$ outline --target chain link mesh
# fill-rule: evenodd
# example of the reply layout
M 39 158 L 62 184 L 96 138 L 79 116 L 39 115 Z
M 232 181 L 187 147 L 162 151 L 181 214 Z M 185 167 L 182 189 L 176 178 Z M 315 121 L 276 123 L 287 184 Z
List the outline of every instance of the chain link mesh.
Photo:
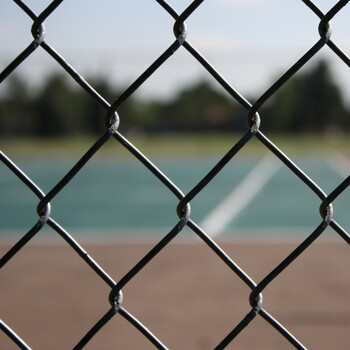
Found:
M 328 226 L 347 243 L 350 244 L 350 235 L 334 220 L 332 205 L 350 184 L 350 176 L 346 177 L 330 194 L 326 194 L 320 187 L 260 130 L 260 110 L 276 92 L 312 58 L 327 45 L 338 58 L 340 63 L 350 67 L 350 59 L 331 38 L 330 21 L 348 4 L 348 0 L 340 0 L 325 14 L 311 1 L 306 0 L 302 1 L 319 19 L 319 40 L 298 60 L 267 90 L 252 104 L 227 82 L 223 76 L 196 50 L 187 39 L 187 30 L 185 22 L 201 5 L 205 0 L 194 1 L 181 13 L 177 13 L 168 2 L 160 0 L 155 0 L 164 10 L 165 15 L 170 15 L 174 20 L 174 42 L 126 89 L 110 104 L 101 96 L 95 90 L 45 39 L 44 21 L 62 4 L 63 0 L 52 1 L 46 9 L 38 15 L 22 0 L 13 0 L 18 6 L 33 22 L 31 30 L 33 40 L 0 74 L 0 84 L 39 48 L 43 50 L 55 60 L 59 66 L 105 109 L 106 128 L 102 135 L 55 186 L 45 193 L 6 155 L 1 150 L 0 160 L 38 199 L 37 212 L 38 222 L 7 251 L 1 259 L 0 267 L 10 263 L 12 258 L 46 225 L 52 228 L 86 263 L 110 288 L 109 300 L 110 306 L 102 318 L 95 323 L 77 343 L 74 349 L 81 349 L 114 317 L 122 317 L 145 336 L 156 348 L 163 349 L 168 348 L 153 333 L 124 307 L 122 290 L 137 274 L 141 274 L 144 267 L 158 255 L 186 226 L 210 248 L 213 254 L 248 286 L 251 291 L 249 297 L 250 308 L 246 316 L 216 345 L 216 349 L 222 349 L 233 343 L 236 336 L 256 318 L 260 317 L 274 328 L 297 349 L 307 349 L 299 340 L 264 308 L 262 294 L 268 285 L 281 274 L 323 234 Z M 123 115 L 119 115 L 117 109 L 154 73 L 181 47 L 184 48 L 229 94 L 238 103 L 246 110 L 247 130 L 231 148 L 203 178 L 188 193 L 184 193 L 154 164 L 118 130 L 119 122 Z M 258 140 L 266 150 L 274 155 L 310 190 L 319 198 L 320 223 L 300 244 L 260 281 L 256 282 L 225 252 L 211 236 L 211 232 L 206 232 L 191 218 L 190 203 L 223 169 L 229 163 L 235 161 L 235 156 L 253 139 Z M 60 224 L 52 219 L 50 203 L 54 202 L 56 197 L 84 167 L 90 160 L 112 138 L 116 143 L 116 147 L 122 146 L 151 172 L 178 200 L 177 208 L 178 222 L 159 242 L 118 281 L 114 281 L 67 231 Z M 30 339 L 23 340 L 4 320 L 0 322 L 1 329 L 19 348 L 29 349 Z

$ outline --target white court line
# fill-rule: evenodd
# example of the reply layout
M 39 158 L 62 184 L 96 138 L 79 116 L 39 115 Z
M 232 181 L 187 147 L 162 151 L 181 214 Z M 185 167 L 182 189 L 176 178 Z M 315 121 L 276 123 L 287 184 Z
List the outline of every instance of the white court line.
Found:
M 249 204 L 265 185 L 277 172 L 281 168 L 281 163 L 277 161 L 269 155 L 261 160 L 226 198 L 210 213 L 207 216 L 202 222 L 200 226 L 212 237 L 216 236 L 223 232 L 223 231 L 228 224 L 233 221 L 242 210 Z

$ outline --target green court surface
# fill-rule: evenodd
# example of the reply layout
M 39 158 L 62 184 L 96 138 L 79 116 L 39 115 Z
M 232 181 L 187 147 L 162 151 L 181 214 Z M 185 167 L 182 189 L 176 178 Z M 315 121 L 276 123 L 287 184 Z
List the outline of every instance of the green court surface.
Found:
M 234 158 L 223 170 L 191 203 L 191 218 L 212 236 L 270 235 L 285 236 L 310 233 L 322 220 L 319 212 L 320 200 L 314 192 L 309 188 L 281 162 L 272 156 L 259 158 L 241 157 Z M 51 202 L 51 214 L 53 219 L 74 236 L 84 234 L 96 237 L 106 235 L 145 236 L 164 235 L 177 223 L 176 207 L 179 201 L 154 175 L 134 158 L 111 161 L 104 159 L 91 160 Z M 28 231 L 38 220 L 36 209 L 38 198 L 8 170 L 4 164 L 0 164 L 0 234 L 19 237 Z M 177 158 L 169 160 L 164 158 L 154 159 L 154 164 L 185 194 L 195 186 L 210 170 L 218 160 L 214 158 L 190 158 L 185 159 Z M 293 160 L 327 195 L 348 175 L 348 161 L 344 158 L 338 157 L 299 157 Z M 46 193 L 64 176 L 74 164 L 73 160 L 53 159 L 17 161 L 17 163 L 24 172 Z M 349 206 L 350 190 L 341 194 L 334 203 L 334 217 L 341 226 L 346 229 L 350 228 Z M 47 233 L 53 234 L 48 228 Z

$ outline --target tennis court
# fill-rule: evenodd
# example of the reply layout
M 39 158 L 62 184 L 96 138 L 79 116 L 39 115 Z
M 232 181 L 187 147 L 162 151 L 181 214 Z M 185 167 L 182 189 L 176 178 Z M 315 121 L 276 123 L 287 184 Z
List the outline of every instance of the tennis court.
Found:
M 293 235 L 310 233 L 322 220 L 318 211 L 321 201 L 300 179 L 271 154 L 260 158 L 245 156 L 235 158 L 224 169 L 191 203 L 191 217 L 212 236 L 233 237 L 251 236 L 258 237 L 276 236 L 289 238 Z M 51 201 L 52 211 L 52 218 L 67 230 L 79 235 L 93 235 L 97 238 L 110 235 L 131 237 L 163 235 L 177 223 L 176 207 L 179 200 L 141 164 L 132 158 L 113 159 L 97 158 L 91 160 L 81 172 Z M 3 236 L 18 237 L 28 231 L 37 221 L 36 207 L 39 199 L 2 164 L 0 168 L 2 193 L 0 200 L 1 224 L 0 231 Z M 320 156 L 305 156 L 292 159 L 328 195 L 347 174 L 349 165 L 348 159 L 340 154 Z M 186 194 L 207 174 L 217 161 L 215 157 L 206 158 L 190 157 L 170 159 L 160 157 L 152 161 L 168 177 Z M 18 163 L 22 170 L 46 193 L 59 181 L 74 164 L 74 159 L 27 159 Z M 350 228 L 350 219 L 346 208 L 350 198 L 348 190 L 340 196 L 334 204 L 334 216 L 338 223 L 346 229 Z M 48 229 L 41 235 L 53 233 Z M 189 235 L 185 230 L 181 235 Z

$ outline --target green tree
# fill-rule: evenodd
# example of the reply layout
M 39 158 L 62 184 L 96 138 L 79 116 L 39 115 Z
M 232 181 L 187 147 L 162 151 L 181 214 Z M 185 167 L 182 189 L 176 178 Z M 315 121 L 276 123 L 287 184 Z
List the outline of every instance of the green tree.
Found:
M 29 93 L 30 90 L 25 81 L 15 74 L 7 82 L 6 91 L 4 92 L 0 101 L 0 134 L 4 136 L 21 135 L 27 133 L 32 127 L 34 110 L 33 112 L 32 106 L 33 100 Z
M 63 136 L 74 133 L 76 118 L 79 114 L 80 110 L 77 110 L 76 100 L 69 89 L 66 78 L 62 75 L 53 75 L 48 80 L 39 93 L 36 100 L 36 126 L 35 131 L 37 135 L 42 137 Z
M 105 120 L 107 108 L 65 75 L 52 74 L 40 89 L 29 87 L 24 80 L 14 76 L 9 79 L 6 85 L 0 85 L 3 89 L 0 98 L 0 135 L 52 137 L 71 135 L 101 134 L 106 127 Z M 117 109 L 120 119 L 120 132 L 127 133 L 132 131 L 153 133 L 160 132 L 241 132 L 247 129 L 246 117 L 248 112 L 223 90 L 217 89 L 207 81 L 201 81 L 181 91 L 171 101 L 155 101 L 138 99 L 137 94 L 128 97 Z M 263 131 L 294 133 L 309 133 L 324 132 L 338 128 L 348 132 L 350 125 L 350 115 L 344 103 L 339 86 L 334 81 L 328 63 L 324 61 L 320 61 L 309 70 L 299 72 L 283 85 L 271 99 L 259 111 L 262 122 L 261 127 Z M 90 84 L 110 105 L 123 93 L 121 89 L 110 85 L 105 79 L 91 79 Z
M 317 63 L 312 69 L 303 74 L 298 74 L 289 81 L 280 89 L 269 103 L 269 106 L 263 109 L 262 117 L 263 127 L 270 130 L 288 132 L 310 133 L 323 132 L 335 127 L 348 128 L 349 124 L 349 113 L 346 108 L 341 95 L 341 91 L 339 87 L 333 80 L 328 63 L 322 60 Z
M 157 122 L 159 130 L 171 131 L 175 130 L 179 131 L 214 131 L 212 132 L 223 131 L 234 132 L 241 128 L 242 116 L 242 112 L 232 98 L 230 98 L 223 93 L 213 88 L 212 85 L 205 81 L 201 81 L 195 85 L 184 90 L 171 102 L 165 103 L 159 108 L 158 113 Z

